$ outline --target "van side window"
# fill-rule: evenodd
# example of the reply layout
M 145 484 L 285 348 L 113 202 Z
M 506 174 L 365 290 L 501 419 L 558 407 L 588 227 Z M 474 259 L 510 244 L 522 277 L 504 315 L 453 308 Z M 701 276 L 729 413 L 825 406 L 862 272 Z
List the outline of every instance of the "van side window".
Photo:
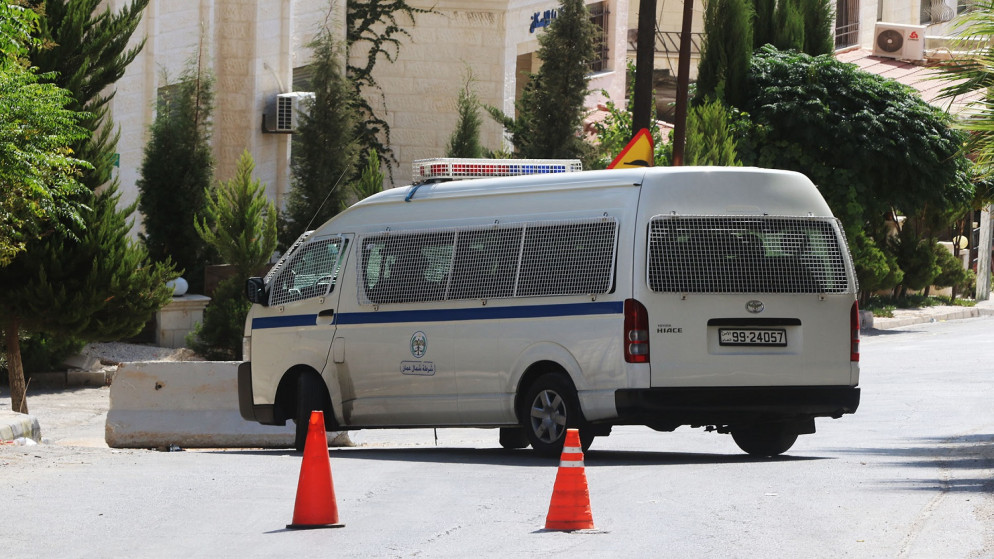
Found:
M 830 218 L 818 218 L 698 216 L 657 216 L 650 220 L 647 275 L 650 289 L 660 292 L 743 293 L 847 293 L 857 288 L 848 281 L 845 268 L 845 246 L 837 220 Z
M 289 260 L 282 266 L 270 288 L 271 297 L 270 304 L 274 306 L 309 298 L 323 296 L 333 290 L 338 276 L 342 256 L 345 252 L 347 242 L 340 237 L 325 237 L 307 242 L 289 256 Z
M 381 303 L 416 302 L 438 300 L 443 298 L 450 274 L 454 236 L 453 232 L 436 231 L 412 234 L 390 234 L 368 237 L 362 241 L 363 251 L 363 260 L 360 272 L 365 293 L 370 302 Z
M 447 298 L 452 299 L 479 298 L 504 298 L 513 296 L 517 264 L 521 250 L 522 226 L 516 226 L 512 228 L 497 228 L 462 231 L 458 233 L 452 283 Z
M 594 222 L 530 226 L 526 229 L 517 296 L 556 295 L 606 293 L 611 289 L 617 223 L 613 221 Z
M 516 223 L 482 227 L 380 234 L 364 238 L 360 283 L 364 289 L 359 295 L 361 303 L 391 303 L 535 296 L 608 293 L 612 288 L 618 223 L 612 219 L 586 219 L 556 222 Z

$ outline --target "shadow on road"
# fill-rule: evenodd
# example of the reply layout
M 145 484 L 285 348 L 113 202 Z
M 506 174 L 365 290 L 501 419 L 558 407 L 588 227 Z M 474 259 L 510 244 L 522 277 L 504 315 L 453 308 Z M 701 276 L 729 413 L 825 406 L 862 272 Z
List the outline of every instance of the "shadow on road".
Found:
M 910 445 L 881 448 L 863 448 L 839 449 L 839 453 L 857 456 L 875 456 L 889 458 L 886 465 L 910 468 L 939 469 L 942 474 L 932 478 L 895 480 L 887 485 L 895 489 L 909 490 L 992 493 L 994 489 L 994 480 L 988 474 L 994 467 L 994 434 L 973 434 L 953 437 L 926 437 L 910 439 Z
M 354 447 L 329 449 L 331 458 L 338 460 L 352 459 L 433 463 L 495 465 L 530 467 L 547 467 L 558 464 L 558 458 L 541 458 L 528 449 L 514 450 L 440 447 L 382 448 Z M 593 449 L 585 453 L 585 466 L 604 467 L 662 465 L 729 464 L 821 460 L 827 458 L 806 456 L 783 456 L 772 458 L 758 458 L 743 454 L 725 455 L 719 454 L 637 451 L 599 450 Z M 285 450 L 242 450 L 209 452 L 272 456 L 281 454 L 290 455 L 300 454 Z

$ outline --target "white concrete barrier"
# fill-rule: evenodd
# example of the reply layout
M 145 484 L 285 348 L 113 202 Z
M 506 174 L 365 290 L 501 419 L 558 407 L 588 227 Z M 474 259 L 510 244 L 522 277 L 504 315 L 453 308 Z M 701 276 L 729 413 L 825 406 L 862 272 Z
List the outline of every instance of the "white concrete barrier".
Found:
M 176 446 L 187 448 L 284 448 L 293 447 L 294 425 L 291 420 L 284 426 L 267 426 L 244 420 L 239 414 L 237 384 L 237 362 L 157 361 L 121 364 L 111 383 L 109 409 L 106 422 L 105 441 L 112 448 L 144 448 Z M 349 445 L 347 434 L 329 433 L 329 444 L 340 446 Z

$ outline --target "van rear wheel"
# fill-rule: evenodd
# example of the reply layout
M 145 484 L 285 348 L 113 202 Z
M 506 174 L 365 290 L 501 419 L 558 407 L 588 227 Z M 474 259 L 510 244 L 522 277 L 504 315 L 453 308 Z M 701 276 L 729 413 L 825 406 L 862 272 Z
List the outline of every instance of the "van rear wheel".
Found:
M 530 444 L 523 428 L 518 427 L 512 427 L 508 428 L 499 428 L 499 442 L 502 448 L 507 449 L 520 449 L 525 448 Z
M 575 389 L 562 375 L 551 373 L 541 376 L 530 386 L 523 401 L 523 407 L 520 414 L 525 434 L 534 451 L 541 456 L 554 457 L 561 455 L 567 428 L 580 428 L 581 445 L 584 451 L 592 444 L 593 436 L 588 430 L 581 427 L 583 422 Z
M 771 457 L 779 455 L 789 450 L 798 438 L 797 430 L 787 423 L 774 423 L 742 429 L 732 430 L 733 439 L 740 449 L 753 456 L 762 457 Z

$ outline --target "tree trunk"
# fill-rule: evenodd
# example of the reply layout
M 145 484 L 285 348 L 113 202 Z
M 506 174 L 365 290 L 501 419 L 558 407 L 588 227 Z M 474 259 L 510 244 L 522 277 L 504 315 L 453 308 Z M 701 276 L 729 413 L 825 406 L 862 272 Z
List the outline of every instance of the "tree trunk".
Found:
M 5 340 L 11 398 L 11 407 L 12 411 L 28 414 L 28 409 L 26 398 L 26 386 L 18 338 L 19 325 L 16 321 L 7 323 L 5 330 Z

